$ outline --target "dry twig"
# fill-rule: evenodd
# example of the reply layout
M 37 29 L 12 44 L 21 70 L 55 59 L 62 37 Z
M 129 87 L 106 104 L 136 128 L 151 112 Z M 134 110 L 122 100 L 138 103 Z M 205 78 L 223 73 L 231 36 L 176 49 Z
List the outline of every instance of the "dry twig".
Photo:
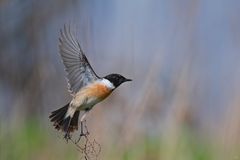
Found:
M 101 150 L 101 146 L 95 139 L 91 140 L 90 135 L 89 137 L 90 134 L 87 128 L 86 121 L 83 127 L 83 122 L 82 121 L 80 126 L 81 128 L 79 137 L 75 141 L 71 135 L 69 135 L 64 137 L 68 143 L 68 139 L 69 140 L 77 147 L 77 149 L 82 155 L 80 159 L 89 160 L 98 160 L 98 158 L 100 154 Z M 84 134 L 84 127 L 86 131 Z

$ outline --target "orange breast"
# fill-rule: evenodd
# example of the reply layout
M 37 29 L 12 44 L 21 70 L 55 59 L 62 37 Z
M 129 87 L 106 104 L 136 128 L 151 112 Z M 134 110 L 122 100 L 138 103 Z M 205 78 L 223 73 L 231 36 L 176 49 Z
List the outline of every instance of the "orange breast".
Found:
M 107 87 L 102 84 L 98 83 L 96 83 L 92 85 L 88 87 L 89 88 L 85 91 L 87 91 L 87 95 L 90 97 L 96 97 L 101 100 L 105 99 L 105 98 L 113 91 L 107 88 Z

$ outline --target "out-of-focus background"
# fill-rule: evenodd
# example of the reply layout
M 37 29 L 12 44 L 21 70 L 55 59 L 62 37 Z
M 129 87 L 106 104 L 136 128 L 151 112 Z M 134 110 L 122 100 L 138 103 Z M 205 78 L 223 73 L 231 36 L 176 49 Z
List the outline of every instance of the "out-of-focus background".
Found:
M 70 24 L 77 32 L 77 36 L 92 66 L 100 77 L 115 72 L 133 79 L 133 82 L 124 84 L 117 89 L 112 95 L 93 109 L 87 117 L 88 128 L 92 136 L 101 144 L 102 148 L 100 159 L 150 160 L 240 160 L 240 12 L 240 1 L 234 0 L 167 0 L 138 0 L 133 1 L 123 0 L 51 0 L 0 0 L 0 160 L 39 160 L 46 159 L 50 160 L 61 159 L 75 160 L 81 158 L 80 154 L 73 145 L 65 143 L 60 133 L 54 130 L 48 118 L 50 112 L 68 103 L 71 98 L 67 90 L 64 70 L 58 51 L 58 40 L 60 28 L 65 24 Z

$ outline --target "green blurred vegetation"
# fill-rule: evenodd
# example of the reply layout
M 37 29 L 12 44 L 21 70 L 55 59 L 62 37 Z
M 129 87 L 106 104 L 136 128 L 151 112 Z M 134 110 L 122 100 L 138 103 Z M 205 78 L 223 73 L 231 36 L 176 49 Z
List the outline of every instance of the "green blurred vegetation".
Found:
M 136 139 L 139 139 L 132 143 L 126 148 L 122 148 L 114 145 L 108 149 L 102 145 L 102 149 L 105 154 L 101 153 L 101 159 L 113 159 L 136 160 L 144 160 L 148 159 L 153 160 L 161 159 L 196 160 L 209 160 L 218 158 L 219 151 L 214 150 L 214 147 L 211 143 L 211 141 L 202 140 L 198 138 L 186 127 L 182 127 L 180 133 L 178 133 L 179 137 L 179 140 L 176 145 L 177 149 L 171 148 L 171 145 L 169 145 L 169 139 L 162 139 L 156 136 L 142 136 Z M 39 122 L 35 120 L 30 120 L 24 125 L 5 134 L 1 134 L 0 141 L 1 147 L 0 154 L 2 160 L 12 160 L 19 159 L 17 160 L 44 159 L 55 159 L 62 160 L 66 159 L 71 160 L 80 159 L 80 153 L 76 149 L 74 145 L 70 143 L 66 143 L 63 138 L 62 140 L 59 136 L 47 134 L 49 132 L 46 128 L 42 128 Z
M 34 160 L 41 159 L 57 159 L 61 160 L 66 159 L 71 160 L 76 159 L 77 155 L 78 155 L 77 151 L 67 145 L 64 147 L 65 143 L 64 141 L 57 137 L 56 136 L 54 141 L 51 136 L 45 133 L 47 133 L 46 129 L 41 127 L 39 123 L 35 120 L 29 120 L 26 124 L 5 134 L 1 134 L 0 139 L 1 149 L 0 151 L 1 159 L 8 160 L 17 160 L 15 159 L 21 160 L 36 159 Z

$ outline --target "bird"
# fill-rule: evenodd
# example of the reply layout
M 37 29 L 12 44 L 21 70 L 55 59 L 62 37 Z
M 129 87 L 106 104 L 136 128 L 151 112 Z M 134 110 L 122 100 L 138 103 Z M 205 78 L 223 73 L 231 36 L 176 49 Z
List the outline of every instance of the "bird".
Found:
M 49 117 L 51 122 L 53 122 L 53 126 L 58 130 L 63 131 L 65 134 L 64 138 L 69 137 L 70 133 L 72 133 L 78 129 L 78 125 L 80 112 L 84 112 L 80 120 L 82 124 L 88 112 L 98 103 L 102 101 L 107 97 L 118 87 L 124 82 L 133 81 L 119 74 L 115 73 L 107 75 L 103 77 L 98 76 L 93 69 L 90 64 L 78 41 L 72 32 L 70 25 L 67 28 L 65 24 L 63 28 L 64 29 L 60 29 L 59 46 L 59 51 L 66 73 L 66 77 L 68 86 L 68 90 L 72 97 L 71 101 L 62 107 L 52 112 Z

